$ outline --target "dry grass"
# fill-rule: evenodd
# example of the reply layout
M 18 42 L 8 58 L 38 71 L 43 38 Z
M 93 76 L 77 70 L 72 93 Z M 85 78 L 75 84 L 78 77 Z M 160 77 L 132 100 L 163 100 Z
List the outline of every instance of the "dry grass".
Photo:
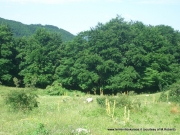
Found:
M 179 113 L 179 109 L 176 107 L 172 107 L 170 111 L 171 111 L 171 113 L 175 114 Z
M 175 104 L 172 104 L 170 110 L 170 111 L 172 114 L 176 114 L 180 113 L 180 110 L 179 105 Z

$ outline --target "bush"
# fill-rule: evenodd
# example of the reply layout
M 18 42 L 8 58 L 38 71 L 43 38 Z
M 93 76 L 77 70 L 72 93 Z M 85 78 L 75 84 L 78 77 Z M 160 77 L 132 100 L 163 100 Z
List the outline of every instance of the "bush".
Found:
M 114 102 L 115 99 L 116 103 L 116 107 L 119 108 L 126 106 L 128 107 L 126 108 L 130 108 L 128 109 L 132 108 L 132 103 L 129 97 L 130 96 L 124 95 L 120 95 L 122 96 L 114 97 L 110 97 L 112 96 L 106 97 L 97 97 L 96 100 L 98 104 L 102 107 L 105 107 L 106 105 L 106 100 L 107 98 L 111 106 L 113 106 Z
M 158 101 L 165 102 L 167 101 L 167 94 L 164 93 L 166 92 L 162 92 L 160 95 L 159 99 L 158 100 Z
M 106 105 L 105 106 L 106 98 L 107 97 L 97 97 L 96 100 L 98 104 L 102 107 L 105 107 Z
M 178 82 L 177 82 L 168 87 L 167 91 L 169 88 L 170 91 L 168 93 L 168 99 L 171 103 L 172 102 L 180 103 L 180 81 Z M 164 93 L 162 93 L 160 97 L 160 100 L 163 101 L 167 101 L 167 97 L 166 99 L 167 95 Z
M 122 95 L 117 98 L 116 99 L 116 106 L 119 107 L 123 107 L 125 106 L 130 109 L 132 108 L 131 102 L 132 103 L 128 95 Z M 113 102 L 115 100 L 114 98 Z
M 5 101 L 6 105 L 9 105 L 10 108 L 14 110 L 18 110 L 19 112 L 19 110 L 24 111 L 31 110 L 36 107 L 38 107 L 37 97 L 38 97 L 37 95 L 29 92 L 21 91 L 15 91 L 10 93 L 6 96 Z
M 47 86 L 46 89 L 49 95 L 63 95 L 66 94 L 64 93 L 68 91 L 66 89 L 62 87 L 61 83 L 60 83 L 56 81 L 50 86 Z
M 178 95 L 178 89 L 176 90 L 170 90 L 168 94 L 168 101 L 178 103 L 180 103 L 180 95 Z M 167 94 L 164 93 L 166 92 L 162 92 L 159 98 L 159 101 L 166 102 L 167 100 Z
M 130 96 L 134 96 L 138 94 L 134 92 L 136 91 L 129 91 L 128 94 Z
M 180 103 L 180 88 L 178 89 L 174 89 L 169 92 L 169 101 L 173 102 Z

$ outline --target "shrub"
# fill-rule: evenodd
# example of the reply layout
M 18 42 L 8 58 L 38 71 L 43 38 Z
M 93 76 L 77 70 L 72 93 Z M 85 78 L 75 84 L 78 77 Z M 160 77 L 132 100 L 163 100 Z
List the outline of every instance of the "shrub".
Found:
M 162 102 L 166 102 L 167 100 L 167 94 L 164 93 L 166 92 L 162 92 L 160 95 L 159 99 L 158 100 Z
M 180 103 L 180 81 L 177 82 L 173 84 L 166 88 L 168 89 L 165 90 L 170 90 L 168 93 L 168 101 L 173 102 Z M 167 94 L 166 96 L 165 92 L 162 92 L 160 96 L 159 100 L 164 102 L 167 101 Z
M 168 87 L 169 91 L 170 90 L 168 94 L 169 101 L 173 102 L 180 103 L 180 81 L 177 82 Z
M 131 102 L 132 103 L 128 95 L 122 95 L 117 98 L 116 99 L 116 106 L 119 107 L 124 107 L 125 106 L 130 109 L 131 108 L 132 108 Z M 114 98 L 113 102 L 115 100 Z
M 130 96 L 134 96 L 138 94 L 134 92 L 136 91 L 129 91 L 128 94 Z
M 38 107 L 37 97 L 38 97 L 37 95 L 29 92 L 21 91 L 16 91 L 12 92 L 8 94 L 7 95 L 5 99 L 5 101 L 6 105 L 10 105 L 8 106 L 14 110 L 19 110 L 24 111 L 31 110 L 36 107 Z
M 98 104 L 102 107 L 105 107 L 106 105 L 105 106 L 106 98 L 107 97 L 97 97 L 96 100 Z
M 65 91 L 66 92 L 68 91 L 66 89 L 62 87 L 61 83 L 60 83 L 56 81 L 50 86 L 47 86 L 46 89 L 49 95 L 64 95 Z
M 180 90 L 179 92 L 180 88 L 178 89 L 174 89 L 169 92 L 169 101 L 173 102 L 180 103 Z
M 126 108 L 132 108 L 132 103 L 129 97 L 130 96 L 124 95 L 120 95 L 122 96 L 114 97 L 110 97 L 112 96 L 106 97 L 97 97 L 96 100 L 97 102 L 101 107 L 105 107 L 106 106 L 105 102 L 106 104 L 106 99 L 108 99 L 108 102 L 109 100 L 111 106 L 113 106 L 114 102 L 115 99 L 116 103 L 116 107 L 119 108 L 126 106 L 128 107 Z

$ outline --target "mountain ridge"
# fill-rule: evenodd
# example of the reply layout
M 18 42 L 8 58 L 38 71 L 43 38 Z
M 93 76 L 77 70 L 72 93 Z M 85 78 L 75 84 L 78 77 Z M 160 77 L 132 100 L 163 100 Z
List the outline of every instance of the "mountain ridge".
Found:
M 62 40 L 65 41 L 69 41 L 71 40 L 76 36 L 71 33 L 61 28 L 59 28 L 56 26 L 51 25 L 47 24 L 48 25 L 36 24 L 24 24 L 21 22 L 16 21 L 12 20 L 5 19 L 0 17 L 0 24 L 4 24 L 9 26 L 12 31 L 14 35 L 14 37 L 21 37 L 25 36 L 28 37 L 34 34 L 38 28 L 45 28 L 47 30 L 51 32 L 60 33 L 62 37 Z

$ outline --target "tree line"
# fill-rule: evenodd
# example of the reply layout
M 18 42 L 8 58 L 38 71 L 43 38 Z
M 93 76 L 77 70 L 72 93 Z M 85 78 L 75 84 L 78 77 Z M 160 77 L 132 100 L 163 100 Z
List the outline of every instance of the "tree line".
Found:
M 163 90 L 166 86 L 170 85 L 180 79 L 180 32 L 175 30 L 171 26 L 159 25 L 157 26 L 145 25 L 141 22 L 135 21 L 126 22 L 122 17 L 118 16 L 105 24 L 99 23 L 94 27 L 87 31 L 80 32 L 74 39 L 68 42 L 62 42 L 61 34 L 50 32 L 42 28 L 37 30 L 36 33 L 29 37 L 13 38 L 13 32 L 5 25 L 0 25 L 0 80 L 3 85 L 13 85 L 13 78 L 15 77 L 21 80 L 21 86 L 33 84 L 37 87 L 44 88 L 48 85 L 51 85 L 54 81 L 58 81 L 65 88 L 74 90 L 91 91 L 95 91 L 100 89 L 107 93 L 114 93 L 129 90 L 133 90 L 137 92 L 155 92 L 159 90 Z

